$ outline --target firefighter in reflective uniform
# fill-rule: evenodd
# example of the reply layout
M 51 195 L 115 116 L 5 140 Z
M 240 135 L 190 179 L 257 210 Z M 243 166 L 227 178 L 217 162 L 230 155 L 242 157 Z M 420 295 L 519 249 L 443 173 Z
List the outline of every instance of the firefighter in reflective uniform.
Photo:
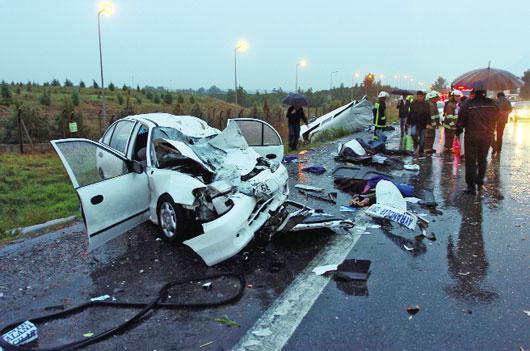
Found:
M 444 117 L 443 124 L 445 138 L 444 143 L 444 152 L 451 152 L 456 129 L 456 125 L 458 117 L 458 104 L 460 99 L 463 94 L 460 90 L 453 90 L 449 99 L 445 104 L 443 113 Z
M 439 112 L 437 106 L 437 101 L 440 97 L 440 94 L 436 91 L 432 91 L 426 94 L 426 99 L 429 104 L 430 116 L 430 122 L 427 124 L 425 134 L 425 153 L 432 153 L 434 152 L 433 148 L 436 132 L 437 127 L 439 126 L 440 120 Z
M 383 135 L 383 131 L 386 126 L 386 99 L 390 96 L 386 91 L 381 91 L 378 95 L 378 101 L 374 105 L 373 112 L 374 140 L 379 140 Z

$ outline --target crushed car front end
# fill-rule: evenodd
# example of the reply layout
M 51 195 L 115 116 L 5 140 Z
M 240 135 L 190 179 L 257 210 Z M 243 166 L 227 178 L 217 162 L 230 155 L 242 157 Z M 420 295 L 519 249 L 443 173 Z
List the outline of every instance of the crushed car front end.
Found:
M 265 169 L 248 181 L 255 195 L 249 195 L 238 191 L 226 195 L 221 204 L 216 206 L 212 200 L 213 210 L 217 211 L 218 206 L 225 208 L 228 201 L 230 206 L 226 212 L 212 220 L 202 223 L 203 233 L 183 243 L 189 246 L 210 266 L 229 258 L 233 256 L 240 251 L 251 241 L 254 236 L 267 222 L 271 216 L 286 200 L 289 192 L 287 181 L 288 177 L 286 169 L 282 164 L 275 169 Z M 209 204 L 198 204 L 198 208 L 202 206 L 209 206 Z M 198 196 L 204 201 L 207 197 Z M 211 187 L 210 192 L 216 192 Z

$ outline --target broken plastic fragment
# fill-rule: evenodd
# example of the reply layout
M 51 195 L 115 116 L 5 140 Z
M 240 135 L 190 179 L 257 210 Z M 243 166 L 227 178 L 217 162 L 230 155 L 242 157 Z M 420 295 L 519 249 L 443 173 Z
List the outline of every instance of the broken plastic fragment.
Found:
M 419 165 L 415 164 L 406 164 L 403 166 L 405 170 L 414 171 L 419 171 L 420 169 Z
M 338 264 L 331 264 L 329 265 L 324 265 L 315 267 L 312 272 L 318 275 L 322 275 L 329 272 L 337 270 Z
M 523 312 L 528 316 L 530 317 L 530 310 L 524 310 Z
M 212 282 L 208 282 L 203 284 L 202 285 L 203 289 L 207 290 L 211 289 L 212 285 Z
M 359 209 L 357 207 L 349 206 L 341 206 L 340 209 L 341 212 L 355 212 Z
M 236 322 L 230 319 L 229 319 L 227 315 L 224 315 L 226 316 L 216 318 L 213 320 L 220 324 L 224 325 L 228 327 L 235 327 L 237 328 L 241 326 Z
M 408 251 L 412 251 L 415 249 L 410 247 L 409 247 L 405 244 L 403 244 L 403 247 Z
M 90 301 L 104 301 L 110 298 L 110 295 L 106 294 L 104 295 L 103 295 L 96 297 L 90 299 Z
M 316 187 L 304 184 L 297 184 L 296 183 L 295 188 L 307 191 L 321 192 L 325 189 L 318 187 Z
M 94 333 L 92 332 L 86 332 L 88 333 L 84 333 L 83 336 L 84 337 L 90 337 L 94 336 Z
M 322 174 L 326 172 L 326 168 L 324 166 L 320 165 L 313 165 L 303 168 L 302 167 L 302 171 L 316 174 Z
M 199 346 L 199 348 L 203 348 L 210 345 L 214 343 L 214 341 L 210 341 L 208 342 L 203 344 Z
M 370 274 L 369 269 L 371 264 L 371 260 L 365 260 L 349 259 L 344 261 L 344 262 L 337 266 L 337 271 L 335 275 L 335 280 L 343 280 L 348 281 L 357 280 L 366 281 Z
M 410 316 L 412 316 L 416 314 L 420 311 L 420 306 L 418 305 L 413 306 L 409 305 L 408 307 L 407 305 L 407 311 Z

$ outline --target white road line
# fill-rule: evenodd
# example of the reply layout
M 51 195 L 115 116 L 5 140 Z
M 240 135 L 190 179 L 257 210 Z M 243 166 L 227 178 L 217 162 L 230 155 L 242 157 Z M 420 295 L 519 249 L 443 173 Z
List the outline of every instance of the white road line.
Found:
M 356 218 L 356 224 L 353 230 L 353 234 L 335 236 L 332 241 L 317 255 L 264 314 L 256 322 L 233 348 L 234 351 L 269 350 L 281 350 L 295 331 L 316 300 L 329 282 L 329 278 L 311 273 L 314 268 L 321 265 L 339 263 L 343 261 L 365 231 L 368 222 L 365 214 L 358 214 Z

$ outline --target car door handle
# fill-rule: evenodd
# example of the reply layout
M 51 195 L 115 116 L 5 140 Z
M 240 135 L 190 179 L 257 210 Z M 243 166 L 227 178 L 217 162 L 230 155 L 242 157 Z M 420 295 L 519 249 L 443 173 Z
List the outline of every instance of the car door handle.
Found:
M 268 159 L 274 159 L 278 156 L 275 154 L 267 154 L 266 157 Z
M 91 201 L 91 204 L 96 205 L 102 202 L 103 202 L 104 198 L 103 195 L 97 195 L 93 197 L 92 197 L 90 201 Z

